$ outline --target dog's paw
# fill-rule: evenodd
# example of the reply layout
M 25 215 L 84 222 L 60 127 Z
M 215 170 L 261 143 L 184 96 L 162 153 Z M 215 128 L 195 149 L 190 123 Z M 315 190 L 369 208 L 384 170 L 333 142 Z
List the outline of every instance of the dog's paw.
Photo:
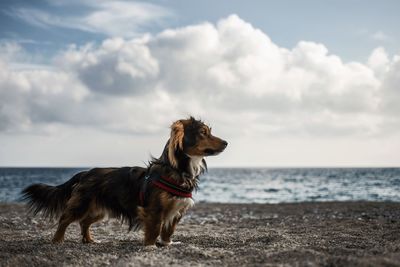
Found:
M 155 244 L 153 245 L 145 245 L 143 249 L 145 251 L 152 251 L 157 249 L 157 245 Z
M 53 238 L 51 241 L 52 244 L 62 244 L 64 240 L 62 239 L 57 239 Z
M 183 243 L 179 241 L 165 241 L 161 240 L 157 242 L 157 245 L 163 247 L 173 245 L 178 245 Z
M 83 244 L 92 244 L 99 243 L 99 242 L 93 239 L 89 239 L 83 238 L 82 241 Z

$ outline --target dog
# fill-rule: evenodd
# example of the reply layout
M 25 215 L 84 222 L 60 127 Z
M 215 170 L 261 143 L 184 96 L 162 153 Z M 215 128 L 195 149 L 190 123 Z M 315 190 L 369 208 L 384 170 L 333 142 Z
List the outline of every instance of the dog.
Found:
M 222 152 L 229 144 L 224 140 L 211 134 L 211 128 L 199 120 L 191 118 L 179 120 L 171 124 L 171 133 L 160 158 L 151 158 L 147 167 L 96 168 L 80 172 L 63 184 L 56 186 L 51 186 L 43 184 L 34 184 L 29 186 L 22 191 L 22 199 L 28 202 L 29 211 L 35 214 L 39 213 L 50 219 L 59 219 L 57 229 L 52 240 L 53 244 L 63 242 L 66 229 L 73 222 L 79 221 L 83 243 L 91 243 L 95 242 L 90 233 L 90 225 L 101 220 L 106 216 L 119 219 L 129 224 L 129 230 L 144 229 L 144 246 L 151 246 L 157 245 L 166 246 L 172 243 L 171 237 L 177 225 L 188 209 L 194 205 L 192 198 L 192 191 L 198 189 L 199 176 L 207 170 L 207 165 L 204 157 L 216 155 Z M 157 241 L 160 235 L 161 240 Z

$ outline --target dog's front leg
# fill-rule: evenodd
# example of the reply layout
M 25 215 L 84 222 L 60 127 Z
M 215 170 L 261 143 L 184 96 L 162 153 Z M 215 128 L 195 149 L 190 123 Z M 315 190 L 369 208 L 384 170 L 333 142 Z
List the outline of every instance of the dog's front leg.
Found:
M 164 224 L 161 231 L 161 240 L 160 245 L 163 246 L 167 246 L 173 243 L 171 239 L 171 237 L 173 234 L 177 225 L 179 222 L 181 218 L 181 216 L 177 216 L 172 220 L 171 224 Z M 173 242 L 176 243 L 180 243 L 178 242 Z
M 144 221 L 144 245 L 147 246 L 155 245 L 157 239 L 160 234 L 161 228 L 161 216 L 157 213 L 151 213 L 147 215 L 145 220 Z

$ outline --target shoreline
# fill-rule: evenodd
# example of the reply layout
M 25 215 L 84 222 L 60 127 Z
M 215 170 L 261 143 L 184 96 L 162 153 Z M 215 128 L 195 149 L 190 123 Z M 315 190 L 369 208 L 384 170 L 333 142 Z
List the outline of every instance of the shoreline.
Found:
M 50 223 L 38 216 L 34 217 L 26 214 L 25 205 L 18 203 L 0 203 L 0 266 L 58 266 L 62 265 L 85 266 L 158 266 L 162 265 L 183 266 L 279 266 L 284 265 L 295 266 L 400 266 L 400 202 L 377 202 L 357 201 L 355 202 L 313 202 L 270 204 L 244 204 L 198 203 L 191 209 L 178 226 L 173 239 L 183 243 L 164 248 L 149 249 L 142 246 L 142 232 L 127 232 L 127 225 L 122 225 L 118 220 L 110 219 L 93 225 L 92 232 L 97 244 L 84 244 L 80 242 L 79 227 L 75 222 L 67 230 L 65 242 L 61 245 L 50 244 L 51 237 L 55 230 L 54 222 Z

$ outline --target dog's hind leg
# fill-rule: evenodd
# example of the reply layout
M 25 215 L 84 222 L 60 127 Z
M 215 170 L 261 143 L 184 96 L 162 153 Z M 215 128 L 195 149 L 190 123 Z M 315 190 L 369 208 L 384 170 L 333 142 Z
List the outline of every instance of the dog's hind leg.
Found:
M 80 221 L 81 232 L 82 236 L 82 242 L 85 243 L 93 243 L 95 242 L 92 237 L 90 231 L 90 225 L 104 218 L 105 213 L 93 214 L 90 213 Z
M 57 230 L 52 240 L 53 243 L 61 243 L 65 240 L 64 239 L 65 232 L 70 223 L 71 224 L 75 220 L 70 214 L 66 213 L 64 213 L 60 218 Z
M 77 195 L 73 195 L 67 203 L 67 206 L 60 218 L 57 230 L 52 240 L 53 243 L 59 243 L 63 242 L 66 230 L 69 225 L 73 222 L 79 220 L 86 215 L 89 205 L 87 199 L 82 199 Z

